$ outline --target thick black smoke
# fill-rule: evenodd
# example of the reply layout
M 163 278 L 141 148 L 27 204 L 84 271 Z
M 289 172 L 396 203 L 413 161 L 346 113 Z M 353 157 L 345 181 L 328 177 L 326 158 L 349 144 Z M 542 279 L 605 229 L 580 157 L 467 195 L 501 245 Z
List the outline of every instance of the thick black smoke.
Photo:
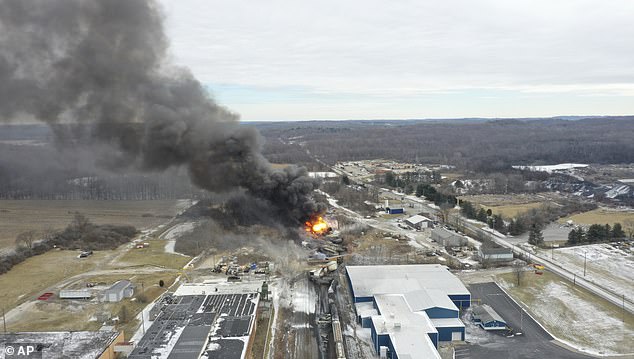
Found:
M 147 0 L 0 0 L 0 119 L 33 118 L 46 122 L 54 129 L 65 123 L 80 124 L 77 128 L 87 128 L 96 142 L 114 146 L 107 159 L 108 166 L 133 166 L 147 170 L 162 170 L 172 166 L 186 165 L 196 186 L 212 191 L 224 191 L 243 186 L 251 195 L 268 200 L 279 211 L 299 221 L 324 209 L 310 199 L 317 182 L 308 177 L 305 169 L 294 167 L 274 171 L 261 153 L 262 139 L 256 129 L 240 125 L 238 116 L 215 103 L 188 70 L 177 67 L 166 61 L 167 40 L 164 32 L 162 15 L 155 2 Z

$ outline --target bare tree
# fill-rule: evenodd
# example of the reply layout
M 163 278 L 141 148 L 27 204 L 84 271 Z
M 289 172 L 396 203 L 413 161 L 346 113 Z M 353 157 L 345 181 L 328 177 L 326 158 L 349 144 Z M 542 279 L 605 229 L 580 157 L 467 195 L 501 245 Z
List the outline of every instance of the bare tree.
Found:
M 513 264 L 513 272 L 515 276 L 517 283 L 517 287 L 521 286 L 521 281 L 524 271 L 524 264 L 522 261 L 518 260 Z
M 23 232 L 19 234 L 16 238 L 16 245 L 20 246 L 24 246 L 30 249 L 34 248 L 33 247 L 33 244 L 36 239 L 36 232 L 33 230 L 28 230 L 30 231 Z
M 439 209 L 440 209 L 440 213 L 441 221 L 446 224 L 449 218 L 450 211 L 455 207 L 450 203 L 447 202 L 440 204 Z

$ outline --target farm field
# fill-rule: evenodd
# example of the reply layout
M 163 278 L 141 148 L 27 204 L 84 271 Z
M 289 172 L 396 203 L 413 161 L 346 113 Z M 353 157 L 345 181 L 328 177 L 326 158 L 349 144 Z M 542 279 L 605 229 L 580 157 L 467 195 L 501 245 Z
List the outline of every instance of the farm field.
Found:
M 560 223 L 564 223 L 569 220 L 571 220 L 576 224 L 588 225 L 595 224 L 607 224 L 612 225 L 615 223 L 621 223 L 626 234 L 634 234 L 634 210 L 616 210 L 604 208 L 599 208 L 594 210 L 566 217 L 559 220 Z
M 160 201 L 107 201 L 61 200 L 0 200 L 0 250 L 4 248 L 13 247 L 16 236 L 20 233 L 29 230 L 34 230 L 40 233 L 50 229 L 63 229 L 72 219 L 76 211 L 83 214 L 96 224 L 107 224 L 130 225 L 134 226 L 139 230 L 150 228 L 162 223 L 176 215 L 179 210 L 186 207 L 188 202 L 184 200 Z
M 505 217 L 510 218 L 516 217 L 520 213 L 527 211 L 531 209 L 540 207 L 542 204 L 556 201 L 556 195 L 549 193 L 538 193 L 536 194 L 520 194 L 498 195 L 479 195 L 461 196 L 460 199 L 468 201 L 481 206 L 487 209 L 491 209 L 494 214 L 500 214 Z
M 530 271 L 523 274 L 521 286 L 516 286 L 515 273 L 502 274 L 497 277 L 499 284 L 554 336 L 581 351 L 601 355 L 634 354 L 634 343 L 631 339 L 634 335 L 634 316 L 576 286 L 546 271 L 541 275 L 537 275 Z

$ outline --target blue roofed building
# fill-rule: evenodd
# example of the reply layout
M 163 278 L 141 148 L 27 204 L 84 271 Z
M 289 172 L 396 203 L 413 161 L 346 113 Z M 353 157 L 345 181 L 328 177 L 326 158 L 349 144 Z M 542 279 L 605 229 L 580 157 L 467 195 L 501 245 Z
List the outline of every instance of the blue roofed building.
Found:
M 463 341 L 465 337 L 465 327 L 460 318 L 461 310 L 470 306 L 471 295 L 462 282 L 450 272 L 447 267 L 435 264 L 420 265 L 349 266 L 347 266 L 347 274 L 356 311 L 357 319 L 363 328 L 370 328 L 373 342 L 377 354 L 384 353 L 389 359 L 404 358 L 440 358 L 437 351 L 438 341 Z

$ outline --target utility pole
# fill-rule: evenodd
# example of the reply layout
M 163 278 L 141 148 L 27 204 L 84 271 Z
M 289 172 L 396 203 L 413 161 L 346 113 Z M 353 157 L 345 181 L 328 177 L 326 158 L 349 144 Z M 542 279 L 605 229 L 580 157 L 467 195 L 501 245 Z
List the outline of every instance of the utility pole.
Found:
M 585 251 L 584 254 L 584 278 L 586 275 L 586 271 L 587 255 L 587 251 Z
M 6 324 L 5 311 L 4 306 L 2 310 L 3 322 L 4 328 L 4 332 L 6 335 L 7 331 Z

